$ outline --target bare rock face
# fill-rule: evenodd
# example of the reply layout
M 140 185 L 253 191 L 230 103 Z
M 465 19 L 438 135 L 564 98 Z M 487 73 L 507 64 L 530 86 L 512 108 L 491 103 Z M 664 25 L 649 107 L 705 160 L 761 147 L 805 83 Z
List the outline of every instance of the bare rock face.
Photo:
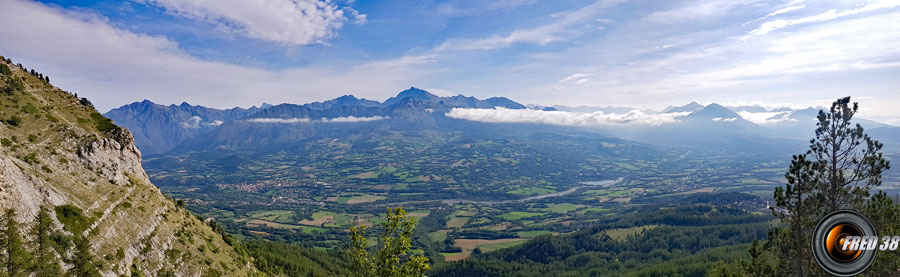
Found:
M 140 151 L 136 147 L 129 131 L 121 128 L 117 128 L 107 133 L 108 137 L 97 140 L 91 140 L 86 142 L 75 150 L 79 159 L 86 167 L 96 169 L 97 174 L 112 183 L 116 184 L 129 181 L 128 176 L 140 179 L 147 180 L 148 177 L 142 168 L 140 163 L 141 159 Z
M 20 120 L 16 124 L 0 123 L 0 140 L 4 141 L 0 149 L 0 210 L 15 209 L 20 223 L 31 222 L 42 207 L 49 208 L 57 230 L 73 236 L 85 236 L 91 242 L 93 254 L 104 264 L 100 272 L 105 276 L 130 275 L 137 271 L 150 276 L 164 275 L 187 276 L 215 275 L 246 276 L 255 271 L 248 258 L 241 256 L 207 225 L 163 195 L 149 180 L 141 165 L 141 152 L 137 149 L 130 131 L 115 126 L 90 106 L 83 103 L 73 96 L 38 79 L 3 59 L 0 64 L 11 68 L 12 74 L 0 75 L 0 88 L 15 78 L 24 79 L 24 88 L 9 94 L 0 93 L 0 120 L 15 116 Z M 54 210 L 64 204 L 76 207 L 89 224 L 82 226 L 66 226 Z

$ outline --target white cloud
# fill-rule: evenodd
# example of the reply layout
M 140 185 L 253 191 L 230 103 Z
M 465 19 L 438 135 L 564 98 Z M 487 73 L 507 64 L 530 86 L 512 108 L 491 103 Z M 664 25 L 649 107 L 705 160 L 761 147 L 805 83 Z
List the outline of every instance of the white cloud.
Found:
M 695 20 L 702 18 L 727 15 L 729 11 L 733 10 L 737 8 L 759 2 L 759 0 L 699 0 L 689 2 L 680 7 L 669 10 L 655 12 L 647 16 L 648 20 L 660 22 L 669 22 L 683 20 Z
M 436 51 L 467 50 L 489 50 L 493 49 L 504 48 L 517 43 L 532 43 L 540 45 L 544 45 L 564 38 L 564 33 L 574 33 L 573 26 L 585 21 L 595 21 L 598 13 L 615 4 L 623 0 L 602 0 L 570 13 L 561 14 L 557 16 L 558 20 L 550 24 L 545 25 L 530 29 L 518 29 L 504 35 L 495 35 L 484 38 L 464 39 L 451 39 L 446 41 L 434 50 Z
M 90 98 L 101 111 L 146 98 L 158 103 L 201 103 L 207 107 L 228 108 L 262 102 L 279 103 L 287 102 L 300 103 L 322 100 L 323 94 L 341 95 L 351 91 L 356 96 L 374 99 L 386 98 L 399 89 L 409 86 L 414 80 L 433 71 L 421 67 L 434 61 L 430 56 L 410 56 L 346 66 L 311 66 L 274 71 L 225 63 L 200 60 L 189 55 L 180 49 L 177 43 L 164 37 L 138 34 L 111 26 L 108 19 L 91 13 L 77 12 L 29 1 L 5 0 L 0 11 L 0 26 L 23 26 L 21 22 L 28 22 L 27 27 L 0 28 L 0 46 L 3 55 L 49 75 L 54 85 Z
M 449 117 L 474 121 L 497 123 L 537 123 L 559 125 L 590 126 L 616 125 L 623 124 L 648 125 L 659 125 L 666 123 L 676 122 L 678 117 L 686 116 L 689 112 L 661 114 L 648 114 L 638 110 L 633 110 L 627 113 L 622 114 L 598 112 L 586 113 L 559 111 L 547 111 L 528 109 L 509 109 L 498 107 L 494 109 L 484 109 L 454 108 L 445 115 Z
M 752 21 L 745 23 L 744 25 L 750 24 L 755 22 L 763 20 L 776 16 L 805 8 L 807 4 L 800 4 L 802 5 L 791 6 L 780 9 L 770 13 L 762 17 Z
M 756 101 L 738 101 L 734 102 L 721 102 L 720 105 L 730 108 L 735 108 L 743 106 L 759 107 L 764 109 L 769 112 L 780 109 L 787 109 L 796 110 L 805 109 L 810 107 L 814 107 L 816 105 L 806 105 L 787 103 L 779 103 Z
M 188 121 L 184 122 L 181 123 L 181 127 L 184 128 L 200 128 L 200 123 L 204 120 L 198 116 L 192 116 Z
M 389 119 L 389 117 L 376 116 L 368 117 L 364 117 L 346 116 L 348 117 L 324 118 L 324 117 L 318 120 L 313 120 L 309 118 L 254 118 L 246 120 L 247 122 L 260 123 L 290 124 L 301 123 L 338 123 L 359 122 L 363 122 L 380 120 Z
M 227 31 L 238 32 L 249 37 L 289 45 L 303 45 L 317 43 L 322 43 L 335 35 L 335 30 L 339 29 L 347 19 L 345 15 L 345 11 L 350 14 L 356 24 L 362 24 L 366 22 L 366 16 L 349 7 L 341 7 L 327 0 L 259 0 L 255 1 L 237 0 L 137 0 L 161 7 L 173 14 L 214 24 Z
M 311 122 L 311 118 L 253 118 L 246 120 L 247 122 L 258 123 L 267 123 L 286 124 L 303 123 L 307 123 Z
M 721 122 L 732 122 L 737 120 L 738 119 L 733 117 L 731 118 L 712 118 L 712 121 Z
M 582 73 L 577 73 L 568 76 L 558 81 L 561 82 L 580 81 L 580 80 L 587 79 L 591 77 L 597 76 L 596 74 Z
M 220 120 L 216 120 L 211 122 L 205 122 L 203 121 L 205 120 L 198 116 L 193 116 L 186 121 L 181 123 L 181 127 L 183 128 L 190 129 L 194 129 L 199 128 L 203 126 L 217 126 L 223 124 L 224 122 Z
M 770 84 L 780 84 L 781 89 L 788 90 L 787 84 L 803 88 L 803 83 L 796 81 L 819 73 L 835 73 L 900 67 L 900 63 L 896 59 L 900 53 L 900 48 L 896 48 L 896 42 L 900 37 L 900 11 L 857 18 L 811 25 L 795 32 L 787 32 L 759 37 L 753 40 L 702 44 L 664 56 L 658 59 L 631 61 L 625 66 L 603 75 L 606 79 L 594 81 L 606 91 L 635 92 L 656 95 L 705 91 L 724 88 L 759 87 Z M 790 94 L 797 93 L 795 88 Z
M 378 116 L 366 117 L 360 117 L 348 116 L 346 117 L 327 118 L 323 118 L 318 122 L 327 123 L 335 123 L 356 122 L 360 122 L 375 121 L 380 120 L 389 119 L 389 117 Z
M 839 11 L 832 9 L 826 12 L 811 16 L 795 19 L 786 20 L 782 19 L 766 22 L 760 25 L 760 27 L 750 32 L 744 39 L 754 35 L 764 35 L 774 31 L 794 25 L 818 22 L 827 21 L 850 15 L 854 15 L 886 8 L 890 8 L 900 6 L 900 1 L 894 0 L 884 0 L 873 2 L 857 8 L 856 9 Z

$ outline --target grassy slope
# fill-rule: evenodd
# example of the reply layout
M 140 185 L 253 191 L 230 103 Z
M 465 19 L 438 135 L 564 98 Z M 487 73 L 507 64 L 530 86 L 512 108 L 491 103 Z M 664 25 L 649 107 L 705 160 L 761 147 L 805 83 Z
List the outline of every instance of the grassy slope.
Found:
M 130 133 L 119 129 L 90 106 L 80 103 L 76 97 L 35 77 L 5 60 L 0 63 L 11 70 L 11 74 L 0 73 L 0 89 L 14 82 L 21 82 L 24 87 L 8 93 L 0 92 L 0 142 L 0 155 L 3 172 L 13 173 L 6 176 L 0 175 L 0 179 L 18 177 L 27 181 L 0 189 L 0 208 L 15 208 L 20 211 L 22 221 L 34 215 L 37 206 L 73 205 L 82 211 L 80 226 L 68 226 L 70 230 L 83 230 L 92 243 L 94 254 L 104 262 L 103 271 L 109 274 L 130 274 L 132 266 L 140 271 L 154 275 L 167 272 L 183 275 L 215 275 L 219 273 L 231 275 L 247 275 L 252 267 L 205 224 L 161 194 L 148 180 L 140 165 L 140 156 L 133 144 Z M 57 227 L 66 228 L 60 221 Z M 21 195 L 32 196 L 25 200 Z

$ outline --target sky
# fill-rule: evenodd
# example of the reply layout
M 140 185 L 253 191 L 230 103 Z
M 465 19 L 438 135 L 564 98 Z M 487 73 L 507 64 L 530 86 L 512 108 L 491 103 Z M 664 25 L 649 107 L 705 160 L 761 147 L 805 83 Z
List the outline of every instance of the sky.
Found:
M 860 116 L 900 126 L 900 13 L 900 1 L 816 1 L 710 0 L 706 1 L 542 0 L 378 0 L 179 0 L 57 1 L 0 0 L 0 54 L 50 76 L 52 84 L 89 98 L 102 111 L 144 99 L 163 104 L 187 103 L 222 108 L 270 103 L 304 103 L 330 99 L 346 94 L 381 101 L 413 85 L 443 96 L 462 94 L 481 98 L 503 96 L 522 103 L 632 107 L 651 110 L 690 102 L 779 106 L 811 106 L 827 104 L 841 96 L 853 96 L 861 105 Z

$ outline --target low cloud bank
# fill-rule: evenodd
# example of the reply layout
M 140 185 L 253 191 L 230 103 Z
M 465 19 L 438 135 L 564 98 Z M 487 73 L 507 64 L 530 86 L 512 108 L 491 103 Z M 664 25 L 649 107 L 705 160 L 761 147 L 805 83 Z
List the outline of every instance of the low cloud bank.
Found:
M 181 123 L 181 127 L 187 129 L 194 129 L 199 128 L 205 126 L 216 126 L 220 125 L 224 122 L 223 121 L 217 120 L 210 122 L 204 122 L 204 121 L 201 117 L 197 116 L 193 116 L 186 121 Z
M 248 122 L 259 123 L 279 123 L 283 124 L 302 123 L 307 123 L 312 121 L 308 118 L 253 118 L 247 120 Z
M 753 123 L 762 125 L 773 124 L 779 123 L 785 121 L 795 121 L 788 117 L 792 112 L 787 111 L 783 112 L 759 112 L 755 113 L 746 111 L 742 111 L 737 113 L 744 119 Z
M 538 123 L 558 125 L 588 126 L 621 125 L 625 124 L 634 125 L 658 125 L 677 122 L 679 117 L 686 116 L 689 112 L 658 114 L 650 114 L 637 110 L 633 110 L 627 113 L 620 114 L 616 113 L 605 113 L 601 111 L 590 113 L 559 111 L 546 111 L 527 109 L 510 109 L 498 107 L 493 109 L 454 108 L 445 115 L 454 118 L 475 121 L 497 123 Z
M 317 120 L 313 120 L 309 118 L 256 118 L 248 119 L 247 122 L 260 123 L 274 123 L 283 124 L 306 123 L 336 123 L 359 122 L 375 121 L 378 120 L 389 119 L 389 117 L 378 116 L 368 117 L 362 117 L 349 116 L 345 117 L 327 118 L 322 118 Z
M 347 117 L 340 117 L 328 119 L 323 117 L 320 121 L 324 123 L 331 123 L 352 122 L 360 122 L 373 121 L 387 119 L 390 117 L 375 116 L 371 117 L 359 117 L 349 116 Z

